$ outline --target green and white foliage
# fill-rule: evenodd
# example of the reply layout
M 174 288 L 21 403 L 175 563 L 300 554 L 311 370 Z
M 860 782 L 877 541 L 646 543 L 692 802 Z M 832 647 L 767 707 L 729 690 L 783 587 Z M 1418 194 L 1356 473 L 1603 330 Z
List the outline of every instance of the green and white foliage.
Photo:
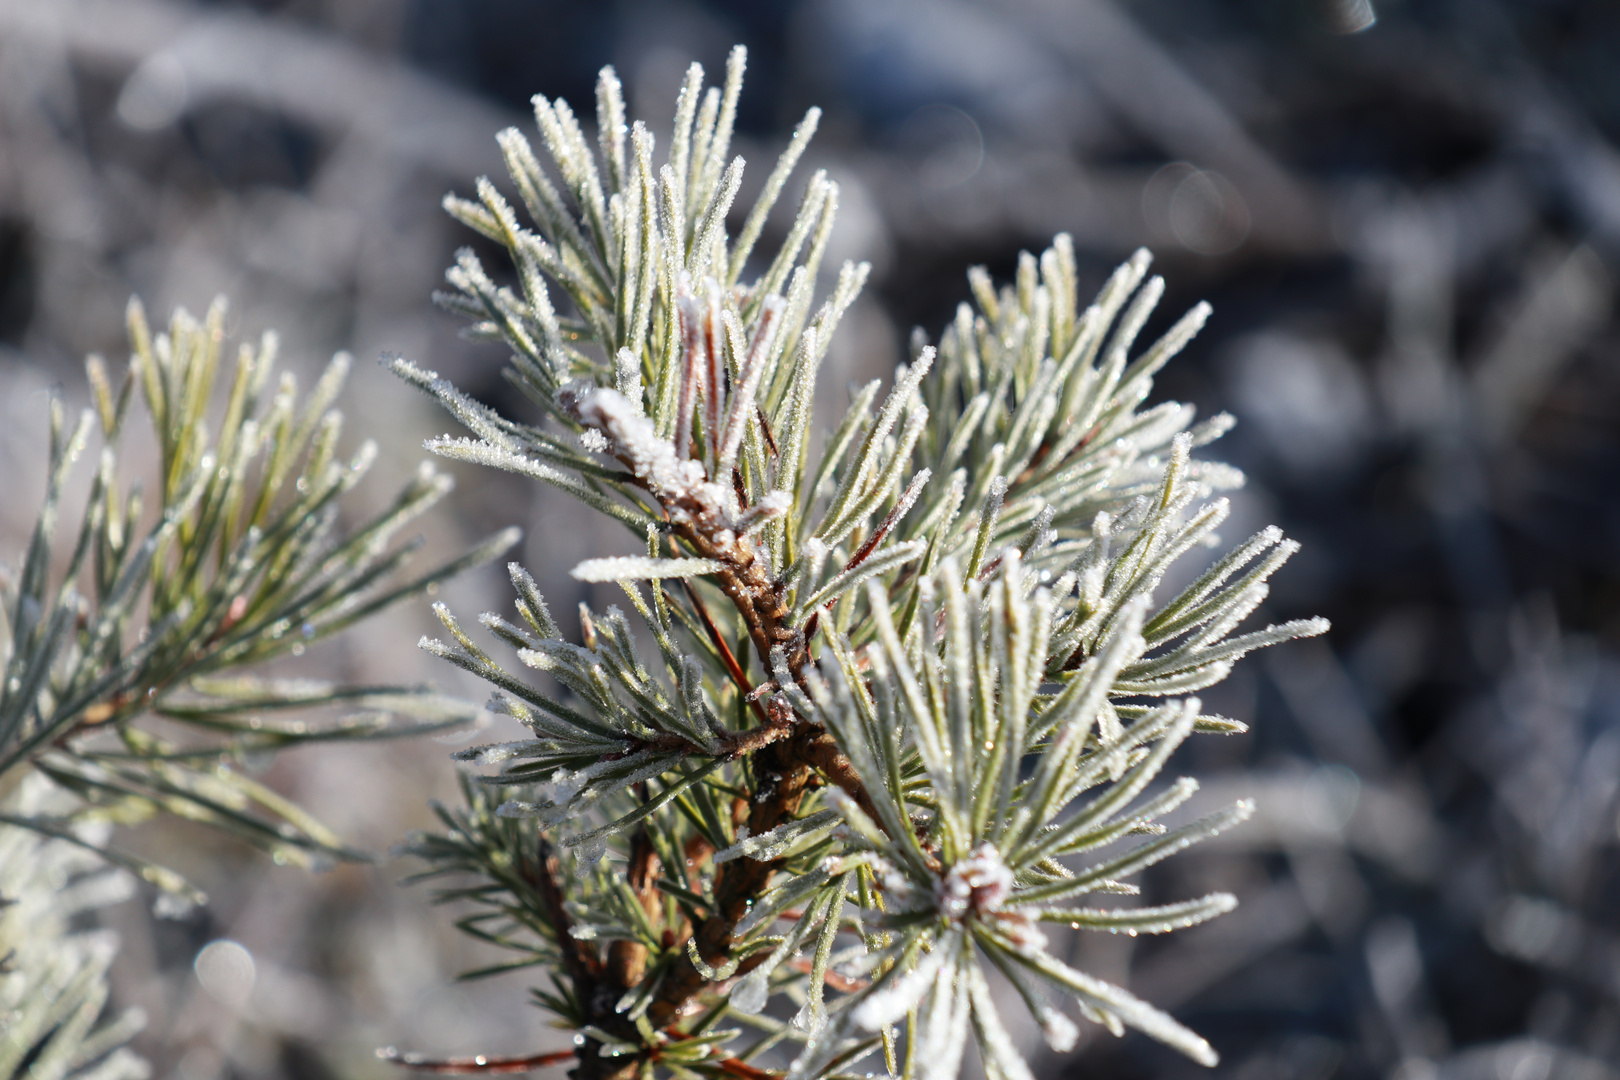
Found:
M 76 825 L 69 839 L 50 838 L 20 826 L 0 824 L 0 1078 L 38 1080 L 142 1080 L 150 1068 L 124 1045 L 144 1026 L 144 1017 L 137 1008 L 107 1016 L 109 989 L 106 976 L 118 943 L 110 930 L 76 929 L 74 923 L 87 913 L 125 898 L 133 891 L 131 878 L 121 870 L 108 867 L 95 851 L 105 841 L 106 824 Z M 37 775 L 29 775 L 3 804 L 9 812 L 25 815 L 64 811 L 71 799 Z
M 997 1013 L 984 972 L 1002 971 L 1059 1050 L 1077 1038 L 1060 1002 L 1117 1032 L 1134 1026 L 1207 1063 L 1214 1055 L 1202 1040 L 1124 990 L 1072 969 L 1044 948 L 1042 921 L 1126 933 L 1171 931 L 1230 909 L 1225 894 L 1149 908 L 1081 907 L 1087 894 L 1132 893 L 1131 874 L 1247 815 L 1243 804 L 1170 832 L 1157 822 L 1197 789 L 1190 778 L 1148 790 L 1188 734 L 1242 730 L 1183 696 L 1220 680 L 1246 651 L 1327 629 L 1319 619 L 1239 633 L 1295 546 L 1269 528 L 1227 553 L 1168 601 L 1156 596 L 1174 561 L 1214 543 L 1237 471 L 1192 455 L 1231 426 L 1224 415 L 1197 425 L 1187 404 L 1145 406 L 1156 372 L 1193 337 L 1209 312 L 1202 304 L 1144 349 L 1136 343 L 1164 288 L 1138 252 L 1084 308 L 1066 236 L 999 290 L 982 271 L 937 350 L 919 337 L 889 386 L 859 386 L 834 430 L 814 438 L 810 404 L 829 339 L 868 271 L 846 263 L 816 297 L 838 188 L 820 172 L 809 178 L 777 252 L 755 246 L 818 119 L 809 113 L 747 213 L 732 206 L 744 163 L 726 159 L 744 60 L 735 50 L 720 89 L 690 69 L 662 163 L 646 125 L 627 125 L 614 72 L 602 72 L 594 141 L 563 101 L 534 100 L 547 161 L 515 130 L 499 136 L 526 220 L 488 179 L 449 212 L 509 250 L 517 283 L 501 287 L 470 252 L 458 257 L 443 302 L 513 353 L 508 375 L 537 408 L 533 422 L 500 415 L 403 359 L 393 369 L 443 402 L 472 435 L 431 440 L 436 454 L 514 471 L 553 485 L 628 526 L 625 553 L 575 566 L 575 579 L 619 584 L 627 606 L 581 612 L 583 642 L 568 642 L 523 568 L 512 565 L 518 620 L 485 614 L 483 627 L 562 688 L 553 693 L 509 669 L 440 607 L 449 638 L 423 646 L 495 685 L 492 709 L 523 721 L 534 737 L 461 755 L 494 769 L 463 811 L 441 810 L 448 832 L 412 840 L 431 875 L 470 873 L 475 882 L 442 895 L 476 903 L 463 927 L 554 971 L 541 1000 L 581 1034 L 577 1076 L 753 1076 L 772 1047 L 787 1050 L 793 1076 L 832 1076 L 881 1046 L 890 1073 L 955 1076 L 970 1028 L 991 1076 L 1029 1075 Z M 764 1011 L 778 994 L 799 1006 L 791 1021 Z
M 867 783 L 876 818 L 838 789 L 828 799 L 851 835 L 841 848 L 845 863 L 864 854 L 885 899 L 877 949 L 864 962 L 882 972 L 841 1011 L 839 1028 L 797 1067 L 802 1073 L 863 1031 L 880 1032 L 910 1016 L 921 1019 L 913 1053 L 920 1076 L 955 1076 L 969 1017 L 990 1075 L 1029 1076 L 998 1016 L 980 968 L 986 962 L 1005 974 L 1035 1015 L 1055 1050 L 1071 1049 L 1077 1033 L 1048 995 L 1077 998 L 1082 1014 L 1113 1029 L 1137 1027 L 1209 1065 L 1215 1058 L 1205 1041 L 1124 991 L 1071 968 L 1047 951 L 1039 922 L 1057 922 L 1113 932 L 1158 934 L 1230 911 L 1236 900 L 1225 893 L 1157 907 L 1116 909 L 1073 906 L 1087 894 L 1127 891 L 1122 879 L 1247 817 L 1252 806 L 1242 803 L 1169 832 L 1155 823 L 1197 791 L 1196 781 L 1183 777 L 1152 798 L 1136 801 L 1200 718 L 1197 698 L 1167 702 L 1108 732 L 1099 721 L 1124 672 L 1147 648 L 1141 627 L 1144 603 L 1132 603 L 1062 688 L 1043 693 L 1054 611 L 1051 592 L 1026 589 L 1027 573 L 1016 551 L 987 585 L 963 579 L 953 558 L 925 591 L 923 617 L 940 628 L 937 643 L 902 641 L 878 596 L 872 598 L 878 641 L 861 655 L 835 648 L 830 682 L 811 674 L 812 716 L 832 730 Z M 1134 834 L 1158 832 L 1156 839 L 1077 867 L 1068 862 Z
M 357 855 L 304 811 L 236 768 L 245 757 L 307 742 L 429 730 L 468 720 L 467 708 L 417 687 L 354 686 L 250 677 L 245 668 L 306 649 L 435 582 L 505 552 L 517 538 L 509 529 L 462 558 L 414 578 L 401 574 L 417 543 L 394 544 L 397 532 L 446 494 L 450 480 L 424 467 L 379 514 L 352 526 L 342 520 L 343 497 L 363 479 L 377 452 L 368 441 L 350 458 L 338 456 L 342 415 L 332 407 L 350 363 L 340 354 L 301 402 L 291 374 L 274 375 L 276 338 L 241 346 L 233 364 L 225 362 L 222 302 L 201 321 L 177 312 L 166 333 L 152 333 L 140 305 L 130 304 L 131 362 L 116 383 L 100 357 L 87 364 L 94 406 L 71 422 L 60 400 L 51 402 L 49 474 L 43 507 L 19 571 L 0 574 L 0 788 L 35 770 L 81 798 L 61 815 L 0 808 L 0 821 L 67 838 L 84 818 L 129 822 L 162 810 L 224 828 L 295 864 Z M 155 484 L 146 490 L 122 452 L 137 409 L 148 414 L 159 453 Z M 66 532 L 63 501 L 71 472 L 94 438 L 100 445 L 77 527 Z M 104 853 L 178 898 L 202 899 L 193 887 L 168 870 L 109 851 Z M 351 711 L 347 719 L 321 726 L 287 714 L 326 705 Z M 223 408 L 216 402 L 216 383 L 225 383 Z

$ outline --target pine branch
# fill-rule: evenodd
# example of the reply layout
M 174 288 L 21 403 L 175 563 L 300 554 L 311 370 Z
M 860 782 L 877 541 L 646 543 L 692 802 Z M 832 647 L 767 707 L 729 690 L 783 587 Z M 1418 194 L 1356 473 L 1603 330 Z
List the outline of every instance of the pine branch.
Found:
M 87 364 L 94 403 L 71 428 L 61 400 L 51 401 L 50 470 L 45 498 L 19 576 L 0 575 L 0 790 L 26 772 L 39 772 L 82 797 L 77 809 L 54 816 L 7 814 L 6 821 L 72 842 L 81 818 L 125 820 L 164 810 L 214 825 L 298 863 L 361 857 L 301 809 L 232 767 L 242 756 L 315 741 L 415 734 L 468 723 L 477 713 L 424 687 L 359 686 L 257 679 L 247 673 L 255 662 L 301 654 L 325 639 L 512 546 L 516 533 L 501 533 L 459 559 L 409 580 L 399 575 L 415 545 L 391 546 L 396 534 L 450 491 L 450 480 L 424 467 L 382 512 L 346 531 L 338 527 L 337 507 L 366 472 L 376 452 L 369 442 L 346 462 L 336 455 L 343 417 L 333 407 L 349 365 L 341 354 L 300 404 L 292 377 L 284 374 L 271 393 L 276 344 L 273 334 L 239 352 L 221 411 L 213 388 L 223 377 L 225 307 L 219 301 L 201 322 L 179 311 L 165 332 L 154 335 L 138 302 L 129 306 L 130 364 L 117 386 L 99 357 Z M 152 422 L 159 455 L 155 506 L 143 513 L 141 488 L 122 452 L 137 399 Z M 94 429 L 100 438 L 99 463 L 75 534 L 59 530 L 65 486 Z M 106 850 L 103 854 L 190 903 L 202 895 L 170 871 Z M 266 712 L 324 707 L 351 709 L 349 717 L 324 725 L 264 718 Z M 152 718 L 176 722 L 193 737 L 182 743 L 157 735 L 146 724 Z M 57 577 L 51 565 L 64 552 L 67 564 Z
M 54 838 L 23 822 L 59 819 L 72 808 L 72 800 L 38 776 L 26 776 L 1 804 L 0 824 L 0 1013 L 6 1020 L 0 1035 L 0 1077 L 57 1077 L 66 1080 L 144 1080 L 151 1068 L 126 1046 L 146 1024 L 140 1009 L 109 1010 L 108 971 L 117 952 L 117 938 L 110 931 L 81 928 L 83 915 L 126 898 L 133 890 L 130 876 L 108 865 L 101 854 L 107 827 L 63 826 Z
M 490 614 L 482 622 L 562 690 L 545 693 L 504 667 L 441 609 L 449 639 L 423 645 L 495 686 L 491 708 L 523 720 L 535 737 L 461 755 L 495 769 L 470 782 L 470 808 L 412 846 L 435 874 L 471 873 L 478 932 L 559 969 L 559 989 L 542 997 L 583 1039 L 575 1077 L 767 1075 L 749 1062 L 779 1046 L 793 1051 L 790 1077 L 832 1077 L 881 1046 L 890 1069 L 953 1078 L 971 1031 L 991 1075 L 1029 1076 L 990 998 L 984 963 L 1004 972 L 1059 1050 L 1073 1048 L 1076 1028 L 1048 999 L 1075 999 L 1081 1014 L 1118 1032 L 1131 1025 L 1209 1063 L 1210 1047 L 1160 1011 L 1050 956 L 1038 924 L 1050 917 L 1109 932 L 1164 932 L 1227 911 L 1225 895 L 1137 910 L 1073 906 L 1082 892 L 1131 892 L 1123 878 L 1242 819 L 1245 804 L 1170 833 L 1156 823 L 1197 787 L 1189 778 L 1149 792 L 1175 750 L 1193 732 L 1241 730 L 1183 695 L 1219 680 L 1245 652 L 1327 629 L 1319 619 L 1238 632 L 1295 546 L 1266 529 L 1165 603 L 1155 596 L 1172 563 L 1213 542 L 1238 472 L 1192 454 L 1231 426 L 1173 402 L 1144 408 L 1155 374 L 1198 332 L 1210 310 L 1199 305 L 1143 350 L 1136 347 L 1164 289 L 1139 251 L 1081 308 L 1071 241 L 1020 259 L 1016 282 L 999 289 L 981 269 L 937 350 L 920 337 L 884 396 L 878 382 L 859 390 L 817 457 L 809 415 L 821 359 L 868 271 L 847 263 L 819 307 L 814 294 L 837 200 L 836 184 L 811 176 L 779 251 L 763 256 L 756 244 L 817 119 L 801 124 L 734 242 L 726 230 L 743 163 L 725 158 L 744 58 L 736 51 L 722 91 L 689 70 L 663 165 L 646 126 L 634 123 L 627 152 L 616 76 L 607 68 L 598 89 L 598 153 L 563 102 L 535 101 L 548 164 L 514 131 L 500 139 L 532 229 L 489 181 L 450 211 L 509 250 L 520 284 L 504 290 L 465 252 L 450 273 L 450 306 L 511 347 L 514 379 L 540 408 L 534 420 L 502 416 L 401 359 L 393 369 L 443 403 L 472 436 L 433 440 L 433 451 L 538 478 L 631 527 L 627 549 L 574 567 L 576 580 L 619 583 L 658 656 L 644 660 L 625 611 L 582 608 L 583 643 L 565 642 L 526 572 L 512 566 L 522 626 Z M 534 827 L 573 861 L 529 880 L 503 869 L 535 843 Z M 761 1015 L 769 998 L 787 990 L 805 1002 L 791 1025 Z M 1129 835 L 1164 834 L 1088 867 L 1087 855 Z M 736 1052 L 743 1031 L 716 1027 L 732 1015 L 763 1032 Z

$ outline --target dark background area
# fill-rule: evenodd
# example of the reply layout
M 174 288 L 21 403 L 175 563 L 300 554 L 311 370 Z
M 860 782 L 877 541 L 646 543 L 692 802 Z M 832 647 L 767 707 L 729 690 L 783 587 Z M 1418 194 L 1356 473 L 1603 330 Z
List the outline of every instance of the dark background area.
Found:
M 807 106 L 826 110 L 810 160 L 840 180 L 844 208 L 832 258 L 871 258 L 874 283 L 840 334 L 837 378 L 892 369 L 914 324 L 935 335 L 967 294 L 963 270 L 981 262 L 1002 278 L 1059 230 L 1072 233 L 1090 284 L 1142 244 L 1170 282 L 1159 327 L 1202 298 L 1217 314 L 1156 391 L 1241 420 L 1213 451 L 1248 472 L 1226 540 L 1273 521 L 1306 546 L 1274 583 L 1268 618 L 1328 615 L 1334 633 L 1252 658 L 1209 697 L 1254 730 L 1182 753 L 1210 799 L 1256 794 L 1260 819 L 1147 879 L 1149 900 L 1232 887 L 1244 906 L 1218 923 L 1167 939 L 1075 942 L 1078 961 L 1176 1012 L 1222 1052 L 1221 1077 L 1547 1080 L 1620 1074 L 1620 327 L 1613 306 L 1620 255 L 1620 6 L 1609 0 L 1253 0 L 844 0 L 560 3 L 537 0 L 309 0 L 194 4 L 171 0 L 0 0 L 0 458 L 37 463 L 39 391 L 56 381 L 81 394 L 76 362 L 91 349 L 120 357 L 123 302 L 137 291 L 155 312 L 229 292 L 242 333 L 275 324 L 306 371 L 336 348 L 420 356 L 483 396 L 500 395 L 498 353 L 466 344 L 426 300 L 463 235 L 437 211 L 439 195 L 500 171 L 493 132 L 524 119 L 530 94 L 563 95 L 587 114 L 598 67 L 616 64 L 639 115 L 662 136 L 679 76 L 692 58 L 718 73 L 734 41 L 751 50 L 739 128 L 755 183 Z M 517 980 L 452 991 L 447 980 L 467 956 L 419 894 L 386 891 L 401 866 L 293 881 L 226 853 L 237 879 L 210 914 L 152 930 L 138 912 L 125 918 L 124 997 L 144 1002 L 156 1021 L 144 1047 L 165 1076 L 317 1077 L 377 1074 L 367 1047 L 386 1041 L 457 1053 L 532 1051 L 540 1035 Z M 450 781 L 441 746 L 292 767 L 279 778 L 385 848 Z M 566 568 L 596 537 L 521 486 L 469 474 L 436 543 L 451 545 L 525 517 L 528 562 L 567 611 Z M 448 424 L 363 364 L 347 405 L 406 471 L 418 439 Z M 1099 1036 L 1072 1058 L 1038 1054 L 1040 1075 L 1136 1078 L 1206 1075 L 1143 1038 Z M 260 959 L 242 1000 L 193 990 L 196 948 L 228 934 Z M 414 612 L 339 658 L 356 671 L 397 670 L 427 622 Z M 14 551 L 33 502 L 0 499 L 0 532 Z M 505 607 L 497 582 L 461 585 L 460 608 Z

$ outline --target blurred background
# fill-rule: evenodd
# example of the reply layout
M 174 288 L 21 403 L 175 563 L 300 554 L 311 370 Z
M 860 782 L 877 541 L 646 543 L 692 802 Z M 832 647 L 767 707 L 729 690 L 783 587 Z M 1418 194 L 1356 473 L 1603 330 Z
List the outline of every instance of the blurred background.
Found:
M 0 557 L 15 562 L 43 485 L 44 397 L 53 384 L 82 402 L 85 352 L 123 359 L 123 305 L 138 293 L 155 315 L 229 294 L 237 333 L 280 329 L 286 361 L 308 381 L 334 350 L 402 353 L 502 402 L 501 350 L 467 344 L 427 299 L 464 235 L 439 212 L 440 195 L 501 171 L 493 133 L 525 118 L 530 94 L 563 95 L 588 112 L 596 69 L 611 62 L 661 139 L 682 70 L 694 58 L 717 74 L 732 42 L 750 47 L 739 147 L 757 175 L 810 104 L 827 111 L 809 159 L 842 184 L 840 231 L 828 261 L 872 259 L 874 283 L 840 331 L 829 384 L 893 371 L 913 325 L 935 335 L 967 293 L 963 269 L 980 262 L 1005 279 L 1019 252 L 1070 231 L 1092 287 L 1137 245 L 1151 246 L 1170 285 L 1159 328 L 1200 298 L 1217 314 L 1157 392 L 1241 419 L 1214 451 L 1248 471 L 1226 539 L 1276 521 L 1305 549 L 1274 582 L 1269 617 L 1330 616 L 1333 634 L 1250 658 L 1207 699 L 1254 730 L 1182 751 L 1181 769 L 1205 778 L 1204 804 L 1255 794 L 1259 820 L 1165 865 L 1145 882 L 1149 901 L 1229 887 L 1244 901 L 1235 915 L 1168 939 L 1086 938 L 1061 947 L 1207 1034 L 1223 1057 L 1218 1077 L 1543 1080 L 1620 1076 L 1620 331 L 1613 304 L 1620 261 L 1620 6 L 1609 0 L 600 0 L 243 0 L 0 0 Z M 125 938 L 116 994 L 152 1017 L 139 1045 L 163 1078 L 382 1077 L 371 1050 L 386 1043 L 433 1053 L 523 1053 L 563 1045 L 526 1000 L 525 976 L 456 985 L 455 972 L 487 960 L 391 859 L 311 877 L 171 825 L 129 839 L 178 861 L 215 895 L 209 909 L 166 922 L 129 903 L 109 916 Z M 448 746 L 424 742 L 312 752 L 279 760 L 266 775 L 380 853 L 455 790 Z M 556 611 L 581 598 L 563 571 L 616 535 L 508 478 L 463 471 L 454 510 L 430 524 L 432 546 L 448 552 L 515 520 Z M 352 431 L 383 442 L 382 471 L 401 478 L 449 422 L 370 363 L 359 364 L 344 400 Z M 417 680 L 484 695 L 413 649 L 432 618 L 415 607 L 345 641 L 300 671 Z M 1142 1037 L 1094 1031 L 1076 1056 L 1033 1051 L 1043 1078 L 1208 1076 Z M 509 590 L 492 574 L 444 590 L 459 614 L 507 608 Z

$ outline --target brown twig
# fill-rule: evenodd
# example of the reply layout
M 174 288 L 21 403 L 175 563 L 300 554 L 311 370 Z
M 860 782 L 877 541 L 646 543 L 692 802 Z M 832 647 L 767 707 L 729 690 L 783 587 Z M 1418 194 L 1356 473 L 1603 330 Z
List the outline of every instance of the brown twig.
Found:
M 681 581 L 684 590 L 712 642 L 716 648 L 731 678 L 744 698 L 750 701 L 761 724 L 769 723 L 767 714 L 757 701 L 752 700 L 753 686 L 732 649 L 721 633 L 694 587 L 684 577 Z
M 401 1067 L 440 1074 L 497 1074 L 525 1072 L 574 1060 L 577 1056 L 574 1050 L 544 1053 L 520 1057 L 493 1057 L 482 1055 L 462 1058 L 428 1059 L 413 1053 L 401 1053 L 391 1046 L 376 1051 L 380 1059 Z
M 851 797 L 864 812 L 875 822 L 880 822 L 882 818 L 855 767 L 838 747 L 832 736 L 824 730 L 817 729 L 816 735 L 804 742 L 803 751 L 806 761 Z
M 819 732 L 801 727 L 792 736 L 761 748 L 751 759 L 757 783 L 754 797 L 747 804 L 749 834 L 758 835 L 794 819 L 813 775 L 803 745 Z M 780 860 L 762 861 L 744 857 L 718 866 L 713 889 L 716 910 L 695 931 L 696 950 L 707 965 L 723 965 L 730 956 L 733 929 L 767 885 Z M 687 956 L 681 956 L 669 971 L 648 1011 L 649 1018 L 660 1027 L 682 1016 L 687 1006 L 709 983 Z

